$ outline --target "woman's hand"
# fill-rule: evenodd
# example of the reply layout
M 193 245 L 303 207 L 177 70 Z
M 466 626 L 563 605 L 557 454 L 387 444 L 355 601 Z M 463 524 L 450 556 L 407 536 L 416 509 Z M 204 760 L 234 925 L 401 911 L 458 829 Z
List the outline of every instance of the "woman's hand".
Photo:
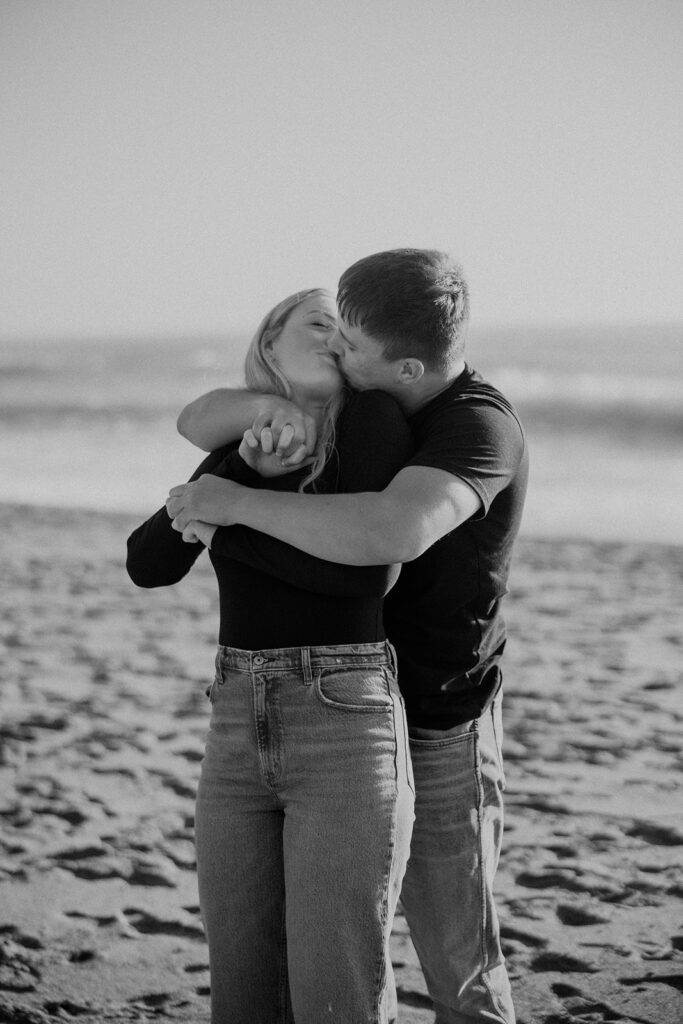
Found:
M 283 456 L 276 451 L 272 451 L 272 438 L 269 446 L 271 451 L 266 451 L 263 445 L 264 435 L 267 435 L 267 430 L 262 431 L 261 440 L 257 439 L 251 428 L 244 433 L 239 449 L 239 454 L 246 464 L 261 476 L 265 478 L 270 478 L 285 475 L 312 463 L 314 458 L 307 458 L 294 465 L 283 465 Z
M 285 466 L 296 466 L 304 464 L 304 460 L 314 456 L 317 438 L 317 426 L 314 418 L 306 413 L 294 403 L 279 396 L 267 396 L 263 395 L 259 398 L 261 408 L 250 429 L 244 434 L 252 439 L 248 442 L 254 448 L 260 445 L 265 455 L 275 451 L 282 457 Z
M 218 527 L 201 521 L 191 520 L 182 531 L 182 538 L 185 542 L 190 543 L 200 542 L 210 549 L 213 537 Z

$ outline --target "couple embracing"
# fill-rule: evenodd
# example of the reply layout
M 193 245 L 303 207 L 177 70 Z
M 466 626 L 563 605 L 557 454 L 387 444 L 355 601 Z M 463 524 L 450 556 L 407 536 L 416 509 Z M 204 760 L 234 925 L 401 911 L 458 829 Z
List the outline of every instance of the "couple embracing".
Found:
M 165 505 L 129 537 L 127 568 L 135 584 L 151 587 L 177 583 L 207 547 L 218 580 L 220 623 L 209 732 L 197 798 L 196 837 L 200 903 L 210 951 L 213 1024 L 377 1024 L 396 1020 L 396 996 L 389 953 L 390 930 L 399 895 L 440 1024 L 513 1024 L 514 1016 L 492 892 L 503 829 L 502 674 L 505 628 L 500 610 L 524 499 L 528 465 L 524 432 L 510 403 L 464 361 L 470 300 L 461 268 L 442 252 L 404 248 L 362 258 L 342 275 L 336 299 L 320 288 L 301 292 L 281 302 L 262 320 L 246 356 L 246 390 L 220 389 L 197 399 L 180 414 L 179 431 L 209 453 L 188 484 L 173 487 Z

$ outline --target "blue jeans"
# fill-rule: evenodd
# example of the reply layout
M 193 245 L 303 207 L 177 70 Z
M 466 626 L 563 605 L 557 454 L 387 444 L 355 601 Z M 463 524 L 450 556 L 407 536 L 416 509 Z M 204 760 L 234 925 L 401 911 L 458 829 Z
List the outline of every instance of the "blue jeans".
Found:
M 379 1024 L 387 1020 L 390 929 L 409 851 L 414 799 L 404 708 L 397 686 L 393 650 L 387 642 L 369 644 L 245 651 L 219 646 L 211 692 L 212 714 L 197 799 L 196 836 L 200 905 L 210 948 L 212 1024 L 322 1024 Z
M 478 720 L 441 732 L 410 727 L 410 742 L 416 790 L 415 819 L 410 859 L 400 898 L 435 1010 L 435 1024 L 514 1024 L 515 1018 L 508 977 L 500 945 L 498 920 L 493 897 L 493 882 L 498 863 L 503 830 L 503 789 L 501 694 Z

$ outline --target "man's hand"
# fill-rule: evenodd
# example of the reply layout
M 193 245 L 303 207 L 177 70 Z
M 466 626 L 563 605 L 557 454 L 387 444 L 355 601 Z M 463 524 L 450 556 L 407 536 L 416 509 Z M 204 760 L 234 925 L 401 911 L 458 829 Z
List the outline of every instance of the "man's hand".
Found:
M 302 464 L 305 459 L 313 454 L 317 439 L 317 430 L 315 420 L 293 403 L 278 396 L 263 396 L 264 408 L 244 435 L 244 442 L 251 448 L 255 449 L 259 447 L 267 455 L 274 453 L 280 457 L 285 468 L 291 468 Z
M 171 488 L 166 503 L 167 513 L 173 521 L 173 528 L 182 533 L 193 520 L 218 525 L 232 525 L 238 520 L 233 516 L 235 498 L 242 489 L 239 484 L 208 474 L 203 474 L 198 480 Z

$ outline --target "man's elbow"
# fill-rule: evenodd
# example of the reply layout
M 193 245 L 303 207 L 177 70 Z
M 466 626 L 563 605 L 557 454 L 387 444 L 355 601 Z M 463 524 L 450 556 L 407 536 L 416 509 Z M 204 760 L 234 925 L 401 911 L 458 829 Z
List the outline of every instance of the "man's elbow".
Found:
M 430 546 L 430 542 L 419 528 L 404 521 L 398 521 L 393 517 L 381 516 L 366 532 L 367 556 L 372 563 L 384 565 L 402 564 L 416 559 Z
M 421 540 L 418 536 L 407 532 L 405 535 L 382 539 L 379 543 L 382 549 L 381 564 L 401 564 L 415 560 L 426 551 L 430 544 Z

